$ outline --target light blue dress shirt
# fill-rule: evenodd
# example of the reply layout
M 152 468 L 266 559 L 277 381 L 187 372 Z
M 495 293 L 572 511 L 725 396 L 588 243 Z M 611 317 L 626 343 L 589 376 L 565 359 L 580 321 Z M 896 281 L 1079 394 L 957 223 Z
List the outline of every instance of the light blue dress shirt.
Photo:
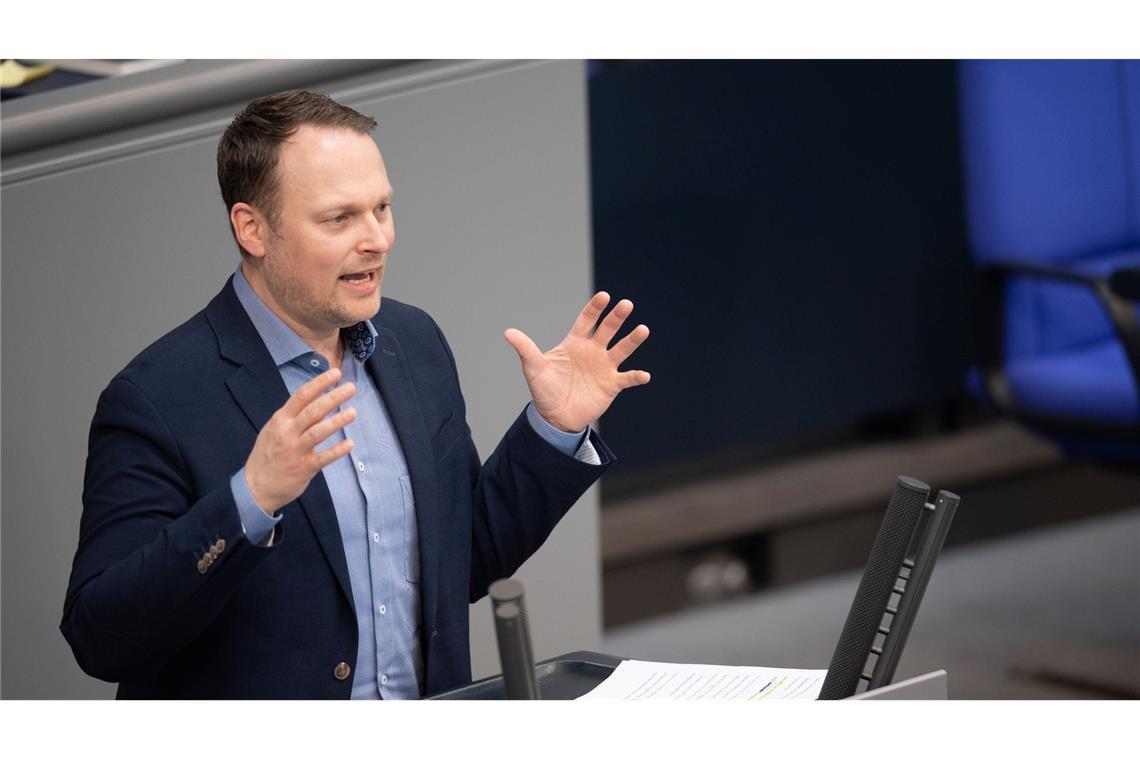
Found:
M 357 392 L 347 403 L 358 411 L 354 420 L 317 447 L 323 449 L 349 437 L 354 441 L 353 451 L 323 468 L 342 536 L 358 626 L 358 649 L 352 689 L 352 699 L 414 699 L 422 694 L 423 677 L 420 638 L 420 575 L 418 533 L 414 501 L 407 465 L 384 402 L 363 361 L 345 347 L 341 382 L 354 382 Z M 270 353 L 291 396 L 307 381 L 330 368 L 327 358 L 314 351 L 264 303 L 248 284 L 239 266 L 234 277 L 234 290 Z M 281 515 L 269 516 L 255 503 L 241 468 L 231 479 L 231 487 L 247 539 L 268 546 Z M 566 454 L 595 465 L 601 461 L 584 431 L 569 434 L 548 424 L 531 404 L 527 408 L 528 421 L 540 436 Z M 362 322 L 373 339 L 368 354 L 375 345 L 376 331 L 370 321 Z

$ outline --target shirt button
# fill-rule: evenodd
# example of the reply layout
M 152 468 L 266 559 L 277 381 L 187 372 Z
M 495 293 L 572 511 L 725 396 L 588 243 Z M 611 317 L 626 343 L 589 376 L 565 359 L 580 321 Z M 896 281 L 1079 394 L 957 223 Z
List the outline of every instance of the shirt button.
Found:
M 310 365 L 314 367 L 319 367 L 320 365 L 320 361 L 316 359 L 311 359 L 310 361 Z
M 357 463 L 357 468 L 359 472 L 363 473 L 365 468 L 364 464 L 362 462 L 358 462 L 360 463 Z
M 386 607 L 384 604 L 380 604 L 378 607 L 379 614 L 384 615 L 386 614 Z
M 386 675 L 381 675 L 381 679 L 380 680 L 382 685 L 386 685 L 386 684 L 388 680 Z
M 379 543 L 380 539 L 380 537 L 379 533 L 375 532 L 373 534 L 373 540 L 375 543 Z

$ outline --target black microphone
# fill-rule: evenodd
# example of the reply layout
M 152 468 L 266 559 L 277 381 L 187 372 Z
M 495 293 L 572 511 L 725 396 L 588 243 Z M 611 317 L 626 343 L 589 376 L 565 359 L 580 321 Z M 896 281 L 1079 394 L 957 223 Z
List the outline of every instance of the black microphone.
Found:
M 919 518 L 924 509 L 930 490 L 926 483 L 901 475 L 897 481 L 829 667 L 819 698 L 823 700 L 847 698 L 855 694 L 861 678 L 869 682 L 872 674 L 864 674 L 863 669 L 873 648 L 876 635 L 890 628 L 882 621 L 898 613 L 889 603 Z
M 525 609 L 523 584 L 513 579 L 500 579 L 489 586 L 489 594 L 492 601 L 496 635 L 507 699 L 536 700 L 541 698 L 535 672 L 533 653 Z

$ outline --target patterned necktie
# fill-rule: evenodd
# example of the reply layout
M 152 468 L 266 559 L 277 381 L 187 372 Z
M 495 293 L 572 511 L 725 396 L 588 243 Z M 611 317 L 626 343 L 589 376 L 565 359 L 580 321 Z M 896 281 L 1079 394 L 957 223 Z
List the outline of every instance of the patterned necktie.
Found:
M 364 321 L 345 329 L 345 341 L 356 359 L 362 362 L 366 361 L 372 354 L 375 348 L 375 342 Z

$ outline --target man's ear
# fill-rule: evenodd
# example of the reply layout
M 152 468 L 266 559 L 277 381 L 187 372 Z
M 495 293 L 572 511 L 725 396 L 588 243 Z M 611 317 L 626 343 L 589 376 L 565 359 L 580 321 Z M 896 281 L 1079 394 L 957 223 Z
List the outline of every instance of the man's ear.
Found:
M 269 236 L 270 232 L 267 220 L 261 213 L 247 203 L 241 202 L 234 204 L 230 212 L 230 219 L 238 242 L 249 254 L 258 259 L 264 257 L 266 253 L 266 241 Z

